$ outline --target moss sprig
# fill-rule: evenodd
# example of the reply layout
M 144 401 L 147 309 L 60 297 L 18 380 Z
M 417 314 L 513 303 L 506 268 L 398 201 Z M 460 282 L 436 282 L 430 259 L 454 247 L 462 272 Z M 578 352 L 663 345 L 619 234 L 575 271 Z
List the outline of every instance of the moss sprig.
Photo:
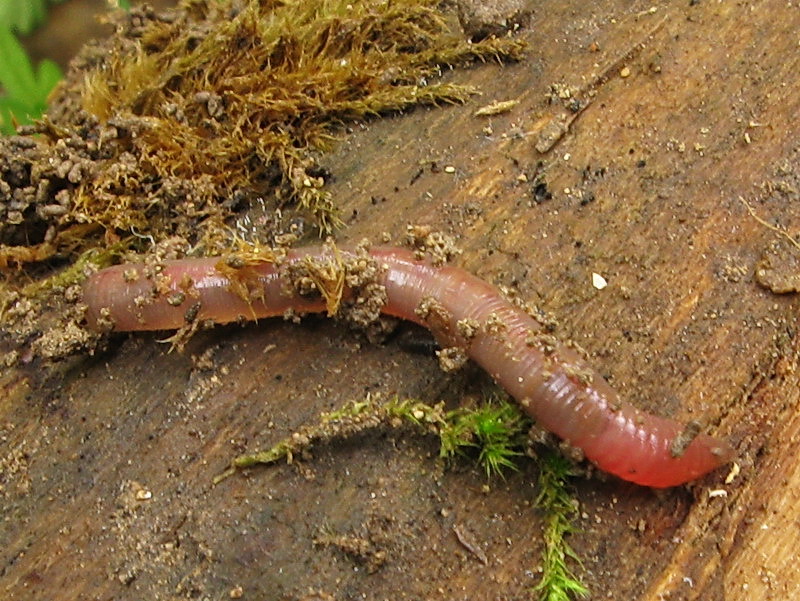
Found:
M 569 480 L 573 475 L 571 462 L 560 454 L 549 452 L 540 459 L 539 492 L 535 505 L 544 513 L 544 550 L 541 569 L 541 579 L 534 589 L 538 596 L 539 601 L 571 601 L 579 597 L 588 597 L 589 590 L 578 578 L 568 564 L 571 562 L 581 564 L 579 559 L 567 541 L 567 537 L 575 531 L 574 520 L 577 513 L 577 506 L 572 495 Z
M 441 444 L 440 456 L 447 458 L 472 450 L 477 450 L 479 463 L 484 467 L 487 477 L 501 475 L 505 469 L 517 469 L 515 459 L 521 455 L 530 422 L 524 417 L 516 406 L 503 399 L 493 398 L 489 401 L 475 408 L 453 410 L 446 415 L 447 426 L 442 428 L 439 433 Z
M 448 461 L 473 449 L 477 454 L 477 460 L 484 468 L 488 477 L 501 474 L 506 469 L 516 469 L 514 458 L 521 455 L 529 423 L 514 405 L 502 399 L 492 398 L 476 408 L 447 411 L 442 404 L 432 405 L 409 399 L 395 399 L 383 404 L 369 397 L 363 401 L 351 403 L 338 410 L 322 414 L 318 422 L 301 428 L 269 449 L 235 458 L 229 469 L 215 479 L 216 483 L 233 474 L 236 470 L 262 464 L 270 464 L 284 459 L 291 463 L 296 456 L 309 451 L 312 446 L 347 437 L 366 430 L 381 428 L 413 428 L 424 433 L 436 435 L 440 441 L 440 457 Z

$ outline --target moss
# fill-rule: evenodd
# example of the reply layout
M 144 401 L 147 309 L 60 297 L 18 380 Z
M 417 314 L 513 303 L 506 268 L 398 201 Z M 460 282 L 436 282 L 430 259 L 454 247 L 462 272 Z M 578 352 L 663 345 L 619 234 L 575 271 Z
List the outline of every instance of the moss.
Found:
M 573 498 L 569 483 L 573 467 L 570 461 L 561 455 L 549 452 L 540 459 L 539 494 L 537 498 L 537 505 L 544 513 L 544 549 L 541 570 L 541 579 L 534 589 L 541 601 L 565 601 L 588 596 L 589 591 L 568 565 L 570 561 L 579 563 L 579 559 L 567 541 L 567 536 L 574 531 L 573 521 L 577 511 L 577 505 Z
M 349 404 L 341 409 L 322 415 L 319 422 L 302 428 L 269 449 L 235 458 L 230 469 L 217 478 L 215 482 L 223 480 L 239 469 L 262 464 L 271 464 L 283 459 L 291 463 L 294 457 L 309 450 L 312 446 L 350 437 L 361 431 L 380 428 L 411 428 L 438 436 L 440 443 L 440 459 L 449 460 L 471 449 L 477 452 L 478 461 L 484 468 L 488 477 L 502 474 L 504 469 L 516 469 L 514 458 L 523 455 L 522 451 L 530 424 L 515 405 L 504 399 L 492 397 L 479 406 L 446 411 L 441 404 L 432 406 L 419 401 L 395 399 L 382 405 L 368 397 L 365 401 Z
M 488 477 L 502 475 L 504 469 L 517 469 L 515 459 L 523 454 L 521 450 L 524 446 L 530 424 L 517 407 L 504 399 L 493 398 L 476 408 L 462 408 L 449 412 L 446 416 L 447 426 L 440 430 L 441 447 L 440 456 L 447 458 L 473 450 L 478 452 L 478 461 L 483 467 Z
M 523 44 L 512 37 L 469 43 L 437 0 L 218 1 L 185 0 L 178 11 L 164 17 L 142 8 L 118 17 L 118 34 L 106 43 L 104 51 L 84 56 L 84 71 L 72 72 L 64 93 L 80 97 L 81 111 L 58 97 L 50 119 L 22 133 L 41 134 L 28 166 L 31 178 L 10 184 L 31 191 L 27 206 L 36 208 L 36 215 L 22 207 L 0 232 L 0 262 L 25 264 L 99 244 L 113 244 L 133 233 L 160 241 L 172 236 L 184 237 L 197 254 L 215 254 L 231 247 L 230 222 L 257 202 L 273 211 L 297 206 L 322 234 L 339 224 L 337 205 L 325 186 L 327 175 L 318 165 L 317 157 L 332 146 L 343 123 L 422 105 L 462 102 L 475 90 L 438 80 L 444 66 L 465 64 L 475 60 L 520 58 Z M 86 238 L 83 247 L 64 249 L 60 232 L 76 224 L 95 224 L 97 233 Z M 36 247 L 46 230 L 50 240 L 34 252 L 23 249 Z M 278 212 L 276 234 L 282 225 Z M 7 242 L 24 238 L 25 244 Z
M 512 40 L 493 40 L 471 45 L 453 34 L 436 2 L 429 0 L 368 1 L 330 0 L 311 3 L 299 0 L 280 2 L 248 2 L 240 7 L 197 2 L 185 5 L 198 15 L 194 21 L 155 22 L 144 31 L 133 56 L 115 60 L 88 76 L 83 106 L 102 120 L 127 112 L 147 120 L 133 142 L 145 162 L 142 168 L 160 179 L 177 176 L 190 179 L 207 176 L 213 198 L 222 198 L 242 189 L 274 194 L 277 203 L 296 201 L 312 215 L 319 229 L 328 233 L 338 222 L 335 204 L 324 188 L 324 177 L 316 176 L 313 152 L 329 149 L 337 127 L 342 121 L 402 110 L 414 105 L 464 101 L 473 90 L 448 83 L 420 83 L 436 77 L 441 66 L 478 58 L 518 56 L 520 45 Z M 200 24 L 213 24 L 208 31 L 197 31 Z M 105 188 L 102 178 L 94 186 Z

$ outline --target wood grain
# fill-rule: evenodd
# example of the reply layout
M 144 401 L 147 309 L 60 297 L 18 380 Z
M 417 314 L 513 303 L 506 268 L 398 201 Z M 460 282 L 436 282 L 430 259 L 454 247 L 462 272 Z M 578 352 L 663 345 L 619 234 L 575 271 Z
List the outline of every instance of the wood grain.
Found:
M 722 472 L 694 486 L 661 494 L 601 477 L 577 480 L 582 530 L 572 537 L 594 599 L 788 599 L 800 593 L 800 578 L 794 555 L 800 495 L 798 444 L 797 298 L 760 288 L 751 277 L 764 249 L 779 235 L 751 217 L 741 197 L 767 222 L 795 234 L 800 229 L 799 12 L 786 2 L 700 3 L 630 3 L 598 2 L 537 2 L 525 62 L 505 67 L 491 64 L 446 76 L 479 87 L 484 93 L 463 107 L 423 110 L 359 125 L 324 163 L 337 177 L 332 189 L 347 218 L 339 240 L 402 238 L 408 223 L 427 224 L 456 236 L 464 252 L 457 262 L 557 317 L 558 335 L 581 344 L 615 387 L 645 409 L 682 419 L 699 418 L 711 432 L 731 437 L 740 452 L 741 473 L 728 485 Z M 430 358 L 406 354 L 393 342 L 371 346 L 339 324 L 311 318 L 299 326 L 275 321 L 203 332 L 182 355 L 171 354 L 151 334 L 120 337 L 105 354 L 65 366 L 60 380 L 42 382 L 30 371 L 3 374 L 0 587 L 8 599 L 121 599 L 224 598 L 240 589 L 248 599 L 528 599 L 541 552 L 540 516 L 533 508 L 536 473 L 530 465 L 485 489 L 483 476 L 466 461 L 447 471 L 436 462 L 436 441 L 409 434 L 375 433 L 318 450 L 300 469 L 278 466 L 210 485 L 233 455 L 269 445 L 325 411 L 373 393 L 461 403 L 480 395 L 487 380 L 475 371 L 444 375 Z M 387 561 L 374 573 L 345 553 L 312 543 L 323 532 L 352 535 L 387 553 Z M 586 105 L 576 116 L 548 98 L 554 85 L 571 87 Z M 544 154 L 535 149 L 545 128 L 574 117 L 562 138 Z M 486 119 L 473 116 L 479 106 L 511 98 L 521 101 L 511 112 Z M 485 566 L 459 544 L 452 527 L 469 532 L 489 558 Z M 591 287 L 593 271 L 609 280 L 603 291 Z

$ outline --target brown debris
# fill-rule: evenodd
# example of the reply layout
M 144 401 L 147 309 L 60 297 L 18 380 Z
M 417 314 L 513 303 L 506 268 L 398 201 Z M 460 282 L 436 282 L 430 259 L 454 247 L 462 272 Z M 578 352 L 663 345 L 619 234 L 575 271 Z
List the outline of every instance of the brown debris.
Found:
M 682 456 L 687 448 L 702 430 L 701 424 L 696 419 L 688 422 L 682 431 L 673 440 L 670 449 L 671 456 L 677 458 Z
M 316 537 L 313 541 L 315 545 L 322 546 L 331 546 L 336 548 L 354 559 L 359 563 L 365 565 L 368 573 L 372 574 L 379 570 L 385 563 L 387 559 L 387 555 L 386 551 L 377 547 L 374 542 L 366 538 L 360 536 L 340 534 L 324 533 Z
M 459 21 L 466 34 L 473 40 L 481 40 L 491 36 L 499 36 L 527 25 L 530 21 L 533 3 L 528 0 L 494 0 L 490 3 L 483 0 L 459 0 L 457 4 Z
M 422 319 L 426 326 L 433 334 L 439 344 L 444 347 L 456 345 L 460 342 L 456 333 L 451 326 L 452 316 L 450 312 L 436 299 L 429 297 L 424 297 L 415 311 L 416 315 Z
M 464 348 L 460 347 L 448 347 L 436 351 L 436 355 L 439 361 L 439 365 L 444 372 L 451 372 L 459 370 L 468 362 L 469 358 Z
M 800 292 L 800 251 L 783 238 L 779 238 L 770 243 L 765 249 L 760 260 L 756 265 L 754 274 L 756 282 L 763 287 L 777 294 Z
M 420 260 L 427 258 L 436 266 L 441 266 L 460 254 L 461 250 L 457 245 L 454 237 L 439 231 L 435 231 L 432 227 L 424 225 L 408 225 L 406 237 L 408 242 L 416 251 L 415 256 Z
M 478 561 L 484 565 L 488 565 L 488 558 L 486 554 L 475 539 L 473 534 L 460 524 L 455 524 L 453 527 L 453 531 L 457 539 L 462 546 L 475 556 Z

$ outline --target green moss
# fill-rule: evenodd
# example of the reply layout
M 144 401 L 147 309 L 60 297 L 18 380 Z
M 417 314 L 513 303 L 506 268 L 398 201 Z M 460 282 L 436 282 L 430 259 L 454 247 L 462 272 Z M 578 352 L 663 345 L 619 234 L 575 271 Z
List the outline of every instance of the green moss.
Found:
M 487 402 L 475 408 L 458 409 L 447 413 L 445 417 L 446 425 L 439 432 L 441 443 L 440 456 L 447 458 L 472 450 L 477 452 L 479 463 L 484 467 L 487 477 L 501 475 L 504 469 L 516 469 L 515 458 L 521 455 L 530 423 L 523 416 L 516 406 L 501 398 L 492 398 Z
M 589 592 L 568 565 L 569 561 L 579 563 L 579 559 L 566 540 L 568 535 L 574 532 L 573 521 L 578 509 L 570 490 L 569 479 L 572 475 L 572 463 L 561 455 L 552 452 L 545 455 L 540 461 L 539 492 L 536 505 L 544 512 L 544 550 L 541 569 L 541 581 L 534 587 L 540 601 L 569 601 L 578 597 L 587 597 Z
M 440 458 L 450 460 L 471 450 L 477 452 L 477 460 L 485 469 L 487 476 L 500 475 L 504 469 L 517 469 L 513 458 L 520 456 L 530 424 L 516 406 L 502 399 L 493 397 L 478 407 L 445 411 L 441 404 L 433 406 L 417 401 L 396 399 L 384 404 L 379 404 L 370 399 L 350 404 L 336 411 L 322 414 L 318 423 L 303 428 L 266 450 L 233 459 L 231 469 L 216 479 L 217 483 L 239 469 L 261 464 L 270 464 L 283 459 L 291 462 L 294 456 L 307 450 L 313 445 L 348 436 L 363 430 L 389 427 L 393 428 L 412 427 L 420 431 L 438 436 L 440 441 Z

